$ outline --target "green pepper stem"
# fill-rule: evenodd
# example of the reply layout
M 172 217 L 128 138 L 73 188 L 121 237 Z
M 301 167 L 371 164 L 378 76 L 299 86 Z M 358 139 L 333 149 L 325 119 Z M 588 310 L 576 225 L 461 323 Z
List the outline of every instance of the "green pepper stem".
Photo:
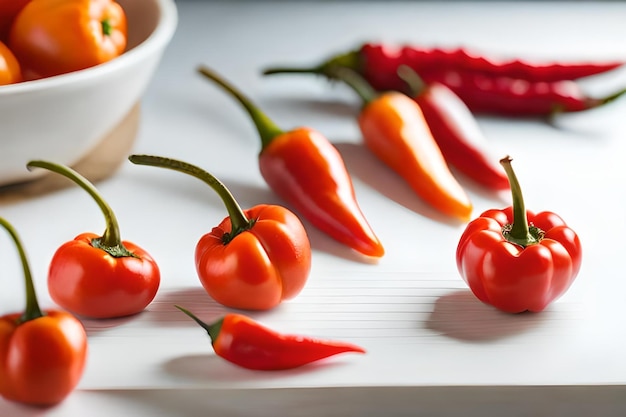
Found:
M 543 236 L 543 231 L 535 227 L 529 227 L 525 205 L 520 185 L 511 164 L 512 159 L 509 155 L 500 160 L 500 164 L 503 166 L 508 178 L 512 195 L 513 216 L 513 220 L 512 224 L 503 226 L 503 236 L 509 241 L 524 247 L 538 243 Z
M 211 340 L 211 343 L 214 344 L 218 337 L 223 323 L 223 318 L 222 318 L 211 324 L 206 323 L 200 319 L 195 315 L 186 309 L 177 305 L 174 306 L 192 319 L 203 328 L 206 330 Z
M 348 68 L 358 72 L 360 72 L 362 66 L 360 50 L 349 51 L 349 52 L 332 57 L 319 65 L 308 67 L 297 68 L 293 67 L 271 67 L 263 70 L 262 74 L 267 75 L 291 73 L 294 74 L 312 74 L 323 75 L 328 77 L 330 76 L 329 71 L 338 67 Z
M 249 220 L 231 193 L 221 181 L 208 172 L 194 165 L 181 161 L 164 157 L 148 155 L 130 155 L 128 159 L 135 164 L 152 166 L 170 169 L 191 175 L 201 180 L 210 186 L 221 198 L 228 212 L 231 222 L 232 228 L 229 234 L 224 236 L 224 243 L 227 243 L 240 233 L 249 229 L 254 225 L 254 220 Z
M 44 315 L 40 308 L 34 286 L 30 269 L 25 251 L 18 235 L 16 231 L 8 221 L 1 217 L 0 218 L 0 224 L 4 227 L 11 237 L 14 242 L 19 254 L 23 268 L 24 278 L 26 293 L 26 307 L 24 312 L 18 322 L 21 323 L 44 316 Z
M 398 67 L 397 71 L 398 77 L 408 85 L 409 95 L 416 96 L 423 92 L 426 87 L 426 85 L 424 81 L 415 70 L 408 66 L 403 64 Z
M 262 149 L 265 149 L 272 141 L 276 137 L 284 132 L 279 127 L 246 96 L 239 91 L 231 84 L 211 69 L 204 66 L 200 66 L 197 71 L 207 78 L 215 82 L 238 101 L 241 106 L 246 110 L 255 125 L 260 137 L 262 145 Z
M 365 106 L 374 100 L 379 96 L 378 92 L 357 72 L 347 67 L 335 67 L 328 69 L 327 73 L 330 78 L 342 81 L 358 94 L 363 102 L 363 106 Z
M 105 219 L 106 227 L 102 237 L 97 240 L 97 246 L 115 256 L 130 256 L 124 249 L 121 243 L 120 231 L 117 219 L 112 209 L 104 199 L 93 184 L 83 176 L 71 168 L 64 165 L 42 160 L 34 160 L 27 163 L 28 170 L 34 167 L 43 168 L 62 175 L 71 180 L 83 189 L 93 198 L 100 208 Z

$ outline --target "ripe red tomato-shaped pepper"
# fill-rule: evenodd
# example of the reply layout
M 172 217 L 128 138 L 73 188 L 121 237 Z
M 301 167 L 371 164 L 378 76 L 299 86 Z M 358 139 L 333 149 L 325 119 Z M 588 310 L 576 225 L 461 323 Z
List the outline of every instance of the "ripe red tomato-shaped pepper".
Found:
M 21 11 L 14 20 L 9 36 L 9 46 L 24 68 L 24 73 L 29 72 L 31 78 L 47 77 L 84 69 L 109 61 L 123 53 L 127 42 L 127 22 L 124 10 L 118 3 L 112 0 L 31 0 Z
M 21 68 L 19 63 L 17 59 L 10 49 L 2 42 L 0 40 L 0 85 L 4 85 L 16 83 L 21 81 Z
M 121 240 L 118 222 L 112 210 L 89 181 L 71 168 L 45 161 L 30 161 L 27 166 L 44 168 L 60 174 L 72 180 L 91 195 L 100 207 L 105 217 L 107 227 L 102 236 L 91 233 L 83 233 L 60 246 L 54 254 L 49 266 L 48 285 L 50 296 L 58 305 L 76 314 L 91 318 L 112 318 L 126 316 L 141 312 L 150 304 L 156 295 L 160 284 L 160 271 L 156 262 L 146 251 L 131 242 Z
M 32 405 L 45 406 L 57 404 L 66 398 L 75 388 L 82 377 L 87 356 L 88 344 L 86 332 L 81 322 L 69 313 L 55 310 L 42 311 L 39 306 L 25 252 L 16 232 L 5 219 L 0 218 L 0 223 L 10 234 L 18 249 L 23 266 L 26 291 L 26 307 L 23 313 L 12 313 L 0 317 L 0 395 L 8 400 Z
M 526 311 L 537 312 L 544 310 L 548 305 L 566 292 L 578 274 L 582 260 L 582 249 L 578 236 L 557 214 L 546 211 L 536 214 L 526 210 L 518 181 L 511 167 L 511 158 L 507 157 L 500 160 L 509 178 L 513 199 L 513 205 L 503 210 L 488 210 L 469 223 L 461 237 L 457 249 L 457 266 L 460 273 L 478 299 L 505 312 L 518 313 Z
M 284 300 L 292 298 L 299 294 L 307 281 L 311 266 L 311 251 L 309 239 L 303 225 L 297 216 L 289 210 L 281 206 L 260 204 L 247 210 L 242 210 L 230 192 L 219 180 L 209 173 L 187 163 L 166 158 L 147 155 L 130 155 L 129 160 L 136 164 L 157 166 L 172 169 L 195 176 L 208 184 L 219 194 L 225 205 L 229 214 L 219 225 L 201 237 L 196 247 L 195 255 L 196 267 L 199 278 L 207 293 L 216 301 L 228 307 L 251 310 L 265 310 L 273 308 Z

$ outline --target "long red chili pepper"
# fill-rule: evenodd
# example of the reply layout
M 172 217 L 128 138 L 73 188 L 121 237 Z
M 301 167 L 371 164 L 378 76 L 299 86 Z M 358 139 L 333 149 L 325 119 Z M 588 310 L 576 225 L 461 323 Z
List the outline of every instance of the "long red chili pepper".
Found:
M 472 204 L 466 193 L 449 169 L 446 161 L 430 129 L 418 104 L 406 95 L 398 92 L 377 93 L 355 72 L 344 68 L 336 71 L 332 76 L 345 82 L 357 92 L 364 103 L 358 118 L 358 123 L 366 146 L 383 162 L 401 176 L 422 199 L 442 213 L 465 221 L 469 220 L 472 210 Z
M 182 161 L 150 155 L 132 155 L 128 157 L 132 163 L 166 168 L 192 175 L 206 183 L 220 196 L 228 213 L 218 226 L 202 236 L 196 246 L 195 255 L 196 268 L 200 281 L 207 292 L 215 301 L 232 308 L 255 310 L 265 310 L 275 307 L 284 300 L 293 298 L 300 293 L 308 278 L 311 265 L 311 254 L 310 243 L 304 227 L 296 215 L 282 206 L 261 204 L 244 211 L 224 184 L 207 171 Z
M 409 86 L 413 98 L 419 106 L 427 122 L 431 132 L 447 162 L 456 169 L 482 186 L 495 190 L 509 189 L 509 182 L 506 174 L 501 165 L 494 162 L 487 140 L 474 116 L 464 102 L 451 90 L 443 84 L 435 82 L 427 84 L 423 82 L 420 76 L 407 66 L 397 68 L 401 76 Z
M 420 74 L 425 72 L 440 71 L 457 71 L 467 73 L 476 73 L 495 78 L 500 77 L 520 79 L 536 82 L 550 82 L 562 80 L 571 80 L 599 74 L 618 68 L 626 63 L 622 60 L 600 61 L 572 61 L 568 62 L 550 61 L 536 61 L 490 56 L 484 52 L 467 48 L 429 48 L 416 45 L 404 45 L 396 47 L 379 43 L 365 43 L 357 50 L 344 55 L 344 61 L 352 55 L 362 68 L 367 71 L 375 72 L 380 76 L 393 73 L 394 69 L 401 65 L 407 65 Z M 389 67 L 378 68 L 381 63 Z
M 160 270 L 155 260 L 142 248 L 131 242 L 121 240 L 118 222 L 114 212 L 99 193 L 95 186 L 79 173 L 66 166 L 46 161 L 31 161 L 26 165 L 29 169 L 35 167 L 43 168 L 64 176 L 85 190 L 93 198 L 100 208 L 105 218 L 106 228 L 102 236 L 92 233 L 82 233 L 59 247 L 53 256 L 49 267 L 48 286 L 51 297 L 58 305 L 78 315 L 93 318 L 112 318 L 135 314 L 144 310 L 153 300 L 160 285 Z
M 0 395 L 11 401 L 40 406 L 54 405 L 64 400 L 75 388 L 82 377 L 87 356 L 88 344 L 86 332 L 81 322 L 69 313 L 63 311 L 51 310 L 42 311 L 39 305 L 25 251 L 16 231 L 5 219 L 0 218 L 0 225 L 7 230 L 17 247 L 23 268 L 26 297 L 26 307 L 23 313 L 12 313 L 0 317 Z
M 299 335 L 281 334 L 258 323 L 250 318 L 243 315 L 230 313 L 211 324 L 205 323 L 192 313 L 179 306 L 175 306 L 205 329 L 210 337 L 213 348 L 217 355 L 234 364 L 247 369 L 268 371 L 292 369 L 342 353 L 366 353 L 363 348 L 349 343 L 337 341 L 325 340 Z
M 262 146 L 259 156 L 259 165 L 262 176 L 273 191 L 290 204 L 312 224 L 336 240 L 367 256 L 380 257 L 384 256 L 384 248 L 368 223 L 357 202 L 352 182 L 341 155 L 328 139 L 316 130 L 306 127 L 301 127 L 285 132 L 277 126 L 247 98 L 208 67 L 200 67 L 199 72 L 207 78 L 215 82 L 236 99 L 251 117 L 260 135 Z
M 406 91 L 406 83 L 397 75 L 397 70 L 400 65 L 406 65 L 414 69 L 427 84 L 438 82 L 445 85 L 457 94 L 473 112 L 500 114 L 511 116 L 529 116 L 548 115 L 558 112 L 578 112 L 602 106 L 625 94 L 626 90 L 622 90 L 604 97 L 596 98 L 586 95 L 575 81 L 569 80 L 570 76 L 557 76 L 559 68 L 563 69 L 569 65 L 546 66 L 547 70 L 538 70 L 537 74 L 545 73 L 554 75 L 548 76 L 522 76 L 515 72 L 509 73 L 503 70 L 490 72 L 486 71 L 469 70 L 461 65 L 454 66 L 432 65 L 421 66 L 388 48 L 378 45 L 367 44 L 358 50 L 335 56 L 315 66 L 306 68 L 275 67 L 266 69 L 263 74 L 290 73 L 310 73 L 328 76 L 334 67 L 347 67 L 361 73 L 375 89 Z M 594 72 L 589 69 L 592 65 L 580 64 L 578 72 L 590 75 Z M 533 74 L 534 65 L 527 65 L 528 73 Z M 614 63 L 599 67 L 609 69 L 613 68 Z

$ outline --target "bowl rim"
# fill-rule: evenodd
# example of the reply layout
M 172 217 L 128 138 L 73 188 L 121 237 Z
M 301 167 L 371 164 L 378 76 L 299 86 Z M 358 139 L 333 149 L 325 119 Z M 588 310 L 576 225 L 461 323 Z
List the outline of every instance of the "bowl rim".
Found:
M 104 73 L 111 72 L 140 60 L 158 49 L 167 45 L 175 33 L 178 22 L 178 15 L 175 0 L 154 0 L 159 10 L 159 20 L 155 29 L 147 38 L 130 50 L 111 60 L 98 65 L 81 70 L 49 77 L 12 84 L 0 86 L 0 96 L 19 93 L 23 93 L 61 87 L 68 84 L 87 81 Z

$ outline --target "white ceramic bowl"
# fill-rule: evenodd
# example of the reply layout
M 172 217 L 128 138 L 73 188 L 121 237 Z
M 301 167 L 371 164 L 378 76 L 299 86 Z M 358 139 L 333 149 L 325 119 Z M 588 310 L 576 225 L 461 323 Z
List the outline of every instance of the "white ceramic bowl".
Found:
M 163 53 L 175 32 L 177 24 L 177 11 L 174 0 L 117 0 L 126 11 L 128 22 L 128 47 L 124 54 L 103 64 L 83 70 L 57 76 L 0 87 L 0 186 L 31 180 L 42 170 L 30 172 L 26 169 L 26 163 L 32 159 L 44 159 L 69 165 L 73 165 L 84 156 L 122 120 L 140 100 L 160 61 Z

